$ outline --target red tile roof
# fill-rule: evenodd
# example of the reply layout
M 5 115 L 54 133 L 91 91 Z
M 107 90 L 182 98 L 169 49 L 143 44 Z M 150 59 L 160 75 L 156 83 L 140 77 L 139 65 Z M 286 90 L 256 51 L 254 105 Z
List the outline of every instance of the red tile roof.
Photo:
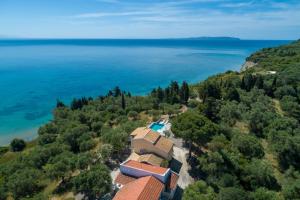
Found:
M 130 160 L 125 163 L 122 165 L 127 166 L 132 168 L 139 169 L 145 171 L 151 172 L 157 174 L 161 174 L 161 175 L 165 174 L 168 170 L 169 169 L 157 166 L 153 166 L 148 164 L 141 163 L 137 161 L 131 160 Z
M 131 136 L 134 136 L 134 139 L 144 139 L 152 143 L 154 143 L 160 138 L 160 134 L 151 130 L 150 128 L 141 127 L 136 129 L 131 133 Z
M 157 140 L 157 141 L 155 145 L 155 147 L 167 153 L 168 153 L 173 149 L 174 143 L 170 140 L 162 136 Z
M 147 177 L 140 178 L 127 184 L 120 189 L 117 193 L 113 199 L 114 200 L 159 200 L 161 192 L 163 191 L 164 185 L 157 179 L 151 176 L 145 176 Z
M 135 129 L 130 135 L 132 136 L 141 135 L 145 135 L 150 131 L 152 130 L 146 127 L 139 127 Z
M 176 188 L 178 179 L 179 179 L 179 175 L 172 171 L 171 174 L 168 184 L 168 187 L 173 190 L 174 189 Z
M 115 183 L 122 184 L 120 185 L 125 185 L 137 179 L 137 178 L 125 175 L 121 173 L 119 173 L 116 178 L 115 181 Z

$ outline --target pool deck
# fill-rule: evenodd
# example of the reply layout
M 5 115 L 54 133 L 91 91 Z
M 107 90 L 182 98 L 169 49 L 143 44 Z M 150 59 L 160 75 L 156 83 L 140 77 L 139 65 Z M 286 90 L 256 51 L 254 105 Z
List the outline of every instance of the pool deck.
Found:
M 168 120 L 160 120 L 162 121 L 153 122 L 147 127 L 150 128 L 152 130 L 157 132 L 164 136 L 165 136 L 165 132 L 170 130 L 171 128 L 171 122 L 170 124 Z M 156 124 L 160 125 L 163 127 L 160 129 L 156 130 L 151 128 L 154 124 L 155 125 Z

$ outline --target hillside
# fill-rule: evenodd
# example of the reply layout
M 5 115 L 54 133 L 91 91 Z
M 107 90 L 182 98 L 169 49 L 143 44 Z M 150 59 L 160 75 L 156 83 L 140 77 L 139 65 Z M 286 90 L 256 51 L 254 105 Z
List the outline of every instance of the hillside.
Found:
M 169 115 L 172 123 L 172 130 L 176 137 L 183 138 L 190 153 L 187 158 L 192 168 L 189 172 L 197 182 L 184 189 L 183 199 L 188 200 L 206 199 L 237 200 L 300 199 L 300 193 L 300 82 L 300 40 L 284 46 L 264 49 L 251 55 L 246 61 L 254 62 L 255 66 L 241 73 L 230 71 L 210 77 L 206 80 L 191 86 L 185 82 L 178 84 L 175 80 L 166 88 L 156 88 L 147 96 L 133 96 L 117 87 L 100 97 L 75 99 L 68 106 L 59 100 L 53 112 L 54 119 L 39 129 L 37 139 L 24 147 L 23 141 L 15 140 L 12 146 L 0 148 L 0 199 L 74 199 L 76 194 L 84 193 L 88 199 L 100 198 L 112 192 L 110 172 L 114 168 L 128 156 L 129 149 L 128 136 L 135 128 L 156 120 L 162 115 Z M 188 110 L 181 114 L 182 107 Z
M 194 109 L 180 116 L 174 120 L 173 127 L 175 134 L 193 142 L 192 164 L 195 177 L 198 181 L 185 190 L 183 199 L 220 199 L 224 200 L 245 199 L 300 199 L 300 127 L 299 123 L 300 117 L 300 106 L 299 102 L 300 92 L 300 40 L 290 44 L 274 48 L 267 48 L 252 54 L 246 61 L 256 64 L 247 70 L 240 73 L 230 72 L 213 76 L 193 87 L 193 90 L 197 92 L 203 103 L 192 101 Z M 184 119 L 189 118 L 190 127 L 197 126 L 197 118 L 204 115 L 219 126 L 219 131 L 209 135 L 201 133 L 195 134 L 187 132 Z

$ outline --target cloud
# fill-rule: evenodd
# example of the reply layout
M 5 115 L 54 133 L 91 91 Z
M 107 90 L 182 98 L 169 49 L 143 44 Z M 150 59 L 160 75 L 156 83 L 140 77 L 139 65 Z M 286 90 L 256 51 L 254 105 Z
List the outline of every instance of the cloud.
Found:
M 236 3 L 238 2 L 232 3 L 227 3 L 221 4 L 221 7 L 232 8 L 233 8 L 248 7 L 252 5 L 253 5 L 253 1 L 249 1 L 251 2 L 244 2 Z
M 116 34 L 121 34 L 134 37 L 139 37 L 138 34 L 145 35 L 145 37 L 152 37 L 148 35 L 159 37 L 159 33 L 163 37 L 168 35 L 177 37 L 204 35 L 231 35 L 239 32 L 238 37 L 243 37 L 243 34 L 249 37 L 253 34 L 254 36 L 262 35 L 267 32 L 278 30 L 273 35 L 278 34 L 287 30 L 294 31 L 299 29 L 300 25 L 300 3 L 293 4 L 272 2 L 271 0 L 259 1 L 254 0 L 250 1 L 216 0 L 184 0 L 180 1 L 169 1 L 150 3 L 146 3 L 143 1 L 122 3 L 118 4 L 112 9 L 106 9 L 102 7 L 102 11 L 86 13 L 82 13 L 69 17 L 73 24 L 90 24 L 98 24 L 103 30 Z
M 118 0 L 95 0 L 98 2 L 107 3 L 111 4 L 120 3 L 120 1 Z
M 128 16 L 145 15 L 155 14 L 158 12 L 152 11 L 130 11 L 126 12 L 105 12 L 87 13 L 76 15 L 71 17 L 76 18 L 84 19 L 88 18 L 94 18 L 111 17 L 115 17 Z

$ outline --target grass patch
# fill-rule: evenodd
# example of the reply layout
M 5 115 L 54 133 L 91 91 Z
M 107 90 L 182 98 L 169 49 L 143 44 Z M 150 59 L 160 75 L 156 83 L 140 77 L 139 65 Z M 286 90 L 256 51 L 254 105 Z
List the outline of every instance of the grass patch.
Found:
M 265 160 L 272 165 L 274 173 L 275 176 L 278 182 L 282 185 L 282 183 L 284 179 L 284 175 L 281 173 L 278 161 L 275 155 L 274 155 L 269 147 L 269 146 L 268 142 L 264 139 L 263 140 L 262 138 L 261 143 L 264 149 L 265 155 Z
M 242 133 L 248 134 L 249 132 L 249 127 L 247 123 L 242 121 L 237 121 L 234 126 L 233 129 L 234 129 Z
M 273 99 L 274 107 L 276 111 L 276 113 L 277 113 L 282 116 L 285 114 L 280 105 L 280 104 L 279 100 L 275 99 Z

